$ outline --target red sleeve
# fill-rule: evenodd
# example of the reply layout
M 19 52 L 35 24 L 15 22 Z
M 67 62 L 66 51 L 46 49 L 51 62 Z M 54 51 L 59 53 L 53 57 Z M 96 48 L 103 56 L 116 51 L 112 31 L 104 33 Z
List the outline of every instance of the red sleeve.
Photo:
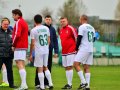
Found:
M 19 19 L 17 23 L 16 21 L 16 27 L 15 34 L 13 40 L 13 47 L 15 43 L 20 36 L 21 36 L 21 33 L 22 27 L 20 22 Z
M 76 42 L 77 40 L 77 30 L 71 26 L 69 25 L 70 30 L 71 28 L 71 32 L 75 39 Z
M 72 31 L 72 32 L 74 36 L 75 40 L 76 42 L 77 40 L 77 35 L 78 37 L 77 32 L 77 31 L 74 27 Z

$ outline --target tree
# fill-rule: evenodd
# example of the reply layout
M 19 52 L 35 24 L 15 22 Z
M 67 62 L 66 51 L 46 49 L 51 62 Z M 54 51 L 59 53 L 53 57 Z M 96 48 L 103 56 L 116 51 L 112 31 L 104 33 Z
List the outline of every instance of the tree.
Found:
M 115 12 L 115 18 L 119 20 L 120 20 L 120 0 L 118 0 L 118 2 Z M 117 34 L 117 38 L 116 36 L 117 39 L 117 43 L 120 43 L 120 27 Z
M 96 29 L 94 30 L 100 34 L 100 39 L 98 40 L 104 41 L 104 37 L 103 39 L 104 33 L 104 29 L 102 27 L 102 22 L 101 24 L 100 20 L 98 16 L 93 16 L 89 17 L 89 23 Z
M 120 29 L 119 27 L 118 33 L 116 39 L 117 37 L 117 43 L 120 43 Z
M 0 18 L 3 18 L 3 16 L 1 15 L 3 7 L 4 8 L 6 8 L 6 2 L 2 0 L 0 0 L 0 11 L 1 9 L 0 14 Z
M 42 10 L 41 12 L 43 17 L 45 17 L 47 15 L 51 15 L 51 17 L 53 13 L 52 10 L 51 10 L 47 7 L 43 9 Z
M 115 12 L 115 17 L 116 19 L 120 19 L 120 0 L 118 0 L 118 2 Z
M 84 5 L 82 0 L 67 0 L 69 1 L 65 2 L 62 8 L 59 8 L 58 12 L 58 16 L 61 16 L 59 17 L 63 16 L 67 17 L 70 24 L 77 26 L 75 25 L 79 25 L 79 19 L 80 15 L 85 14 L 87 10 L 86 6 Z

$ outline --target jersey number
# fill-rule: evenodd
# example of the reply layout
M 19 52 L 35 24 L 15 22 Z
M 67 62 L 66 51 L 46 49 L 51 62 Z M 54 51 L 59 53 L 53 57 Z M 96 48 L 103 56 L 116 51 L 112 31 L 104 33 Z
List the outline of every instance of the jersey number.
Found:
M 89 42 L 93 42 L 94 37 L 94 33 L 89 31 L 88 32 L 88 40 Z
M 49 45 L 48 44 L 47 34 L 43 34 L 45 35 L 40 35 L 39 38 L 39 42 L 41 46 Z

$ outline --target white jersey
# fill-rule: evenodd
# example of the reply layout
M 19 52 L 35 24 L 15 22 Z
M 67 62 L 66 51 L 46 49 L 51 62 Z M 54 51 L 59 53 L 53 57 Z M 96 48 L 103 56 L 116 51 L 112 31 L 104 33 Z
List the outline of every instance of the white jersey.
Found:
M 81 43 L 79 47 L 79 50 L 85 52 L 93 52 L 93 42 L 95 35 L 95 29 L 89 24 L 84 24 L 79 27 L 78 35 L 82 35 L 82 38 Z
M 42 25 L 34 27 L 31 31 L 31 39 L 35 39 L 35 52 L 41 54 L 48 54 L 49 52 L 48 38 L 48 36 L 50 36 L 49 28 L 45 26 Z

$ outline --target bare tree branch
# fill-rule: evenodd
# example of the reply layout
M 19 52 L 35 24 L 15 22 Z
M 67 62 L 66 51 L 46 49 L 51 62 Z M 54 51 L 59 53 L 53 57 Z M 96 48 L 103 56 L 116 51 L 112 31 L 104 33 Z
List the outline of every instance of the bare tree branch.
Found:
M 118 2 L 115 12 L 115 18 L 120 20 L 120 0 L 118 0 Z
M 42 10 L 41 12 L 43 17 L 45 17 L 47 15 L 51 15 L 52 17 L 53 11 L 51 10 L 47 7 L 43 9 Z
M 65 2 L 62 8 L 59 8 L 58 12 L 58 16 L 66 16 L 67 17 L 70 24 L 74 25 L 78 25 L 79 24 L 79 20 L 78 20 L 80 15 L 83 14 L 85 14 L 87 11 L 87 9 L 82 0 L 67 0 L 69 1 Z

